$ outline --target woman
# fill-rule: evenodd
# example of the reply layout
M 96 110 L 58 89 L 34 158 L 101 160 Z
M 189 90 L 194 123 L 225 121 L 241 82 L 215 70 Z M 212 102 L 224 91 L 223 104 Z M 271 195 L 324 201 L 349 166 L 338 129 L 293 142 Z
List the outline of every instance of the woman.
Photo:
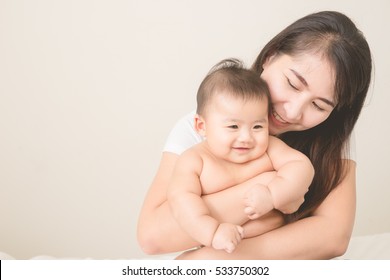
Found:
M 270 133 L 277 136 L 293 147 L 306 154 L 312 162 L 316 173 L 304 203 L 296 213 L 283 217 L 276 211 L 258 220 L 247 229 L 264 233 L 252 238 L 244 239 L 232 254 L 206 247 L 181 254 L 180 259 L 230 259 L 327 259 L 342 255 L 346 251 L 353 229 L 356 202 L 355 163 L 349 156 L 349 141 L 352 131 L 361 111 L 371 80 L 371 56 L 369 47 L 364 37 L 349 18 L 339 12 L 319 12 L 299 19 L 274 37 L 262 50 L 253 65 L 253 69 L 259 73 L 269 86 L 273 108 L 269 118 Z M 166 191 L 179 151 L 168 148 L 163 154 L 159 169 L 145 200 L 140 216 L 138 231 L 139 242 L 144 251 L 149 254 L 164 253 L 188 249 L 198 245 L 182 231 L 172 217 L 166 201 Z M 250 185 L 261 182 L 267 174 L 261 174 L 244 183 L 221 192 L 203 197 L 213 216 L 220 220 L 230 221 L 244 217 L 241 198 Z M 176 128 L 168 142 L 169 147 L 175 146 L 188 147 L 201 140 L 186 140 L 191 133 L 182 128 Z

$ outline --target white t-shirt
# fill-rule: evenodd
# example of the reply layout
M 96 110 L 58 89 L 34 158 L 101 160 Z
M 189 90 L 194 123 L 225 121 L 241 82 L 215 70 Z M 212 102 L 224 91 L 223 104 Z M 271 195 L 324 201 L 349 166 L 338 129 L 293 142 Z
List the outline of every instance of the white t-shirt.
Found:
M 163 151 L 170 152 L 174 153 L 179 155 L 189 148 L 199 143 L 205 139 L 197 133 L 194 127 L 194 117 L 196 112 L 195 110 L 181 118 L 175 125 L 171 131 L 166 141 Z M 350 151 L 349 158 L 356 161 L 356 149 L 355 136 L 353 132 L 350 141 Z
M 171 131 L 166 141 L 165 146 L 163 151 L 171 152 L 179 155 L 189 148 L 202 141 L 203 141 L 203 137 L 198 134 L 194 127 L 194 117 L 196 113 L 195 110 L 181 118 L 175 125 Z

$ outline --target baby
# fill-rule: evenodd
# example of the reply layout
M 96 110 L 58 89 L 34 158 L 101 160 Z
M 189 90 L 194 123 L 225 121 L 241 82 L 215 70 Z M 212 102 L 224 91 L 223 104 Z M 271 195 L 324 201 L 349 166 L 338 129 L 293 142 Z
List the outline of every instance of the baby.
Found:
M 258 74 L 243 67 L 240 61 L 231 59 L 222 61 L 213 68 L 201 83 L 197 95 L 197 110 L 194 122 L 197 132 L 204 137 L 204 141 L 186 150 L 178 159 L 168 191 L 168 200 L 175 219 L 189 235 L 203 245 L 232 252 L 241 240 L 246 236 L 242 226 L 226 222 L 221 222 L 210 215 L 210 211 L 202 200 L 201 195 L 214 193 L 246 181 L 265 171 L 276 171 L 276 175 L 271 178 L 267 185 L 255 184 L 250 188 L 244 201 L 245 211 L 249 219 L 256 219 L 274 209 L 287 214 L 295 212 L 303 202 L 304 195 L 308 190 L 314 175 L 314 169 L 308 158 L 300 152 L 291 148 L 279 139 L 268 134 L 268 118 L 270 103 L 268 87 Z

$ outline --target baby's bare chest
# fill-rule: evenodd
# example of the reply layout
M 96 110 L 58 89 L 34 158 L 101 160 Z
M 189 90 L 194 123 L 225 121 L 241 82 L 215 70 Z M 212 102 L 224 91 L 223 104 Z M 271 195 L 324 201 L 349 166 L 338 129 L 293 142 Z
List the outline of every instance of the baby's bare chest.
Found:
M 233 164 L 215 160 L 211 158 L 204 158 L 202 171 L 200 176 L 200 180 L 202 187 L 202 193 L 207 194 L 214 193 L 244 182 L 264 172 L 270 171 L 274 170 L 268 156 L 264 156 L 260 158 L 255 160 L 254 160 L 249 163 L 241 164 Z

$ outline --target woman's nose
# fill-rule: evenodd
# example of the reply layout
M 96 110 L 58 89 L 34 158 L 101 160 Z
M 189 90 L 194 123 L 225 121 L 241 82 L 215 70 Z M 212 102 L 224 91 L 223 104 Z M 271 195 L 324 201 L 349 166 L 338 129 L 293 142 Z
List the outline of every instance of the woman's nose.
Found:
M 296 100 L 289 100 L 291 101 L 285 103 L 285 117 L 287 118 L 286 121 L 291 122 L 296 122 L 300 120 L 301 120 L 304 110 L 305 106 L 306 106 L 304 101 L 299 99 L 294 99 Z

